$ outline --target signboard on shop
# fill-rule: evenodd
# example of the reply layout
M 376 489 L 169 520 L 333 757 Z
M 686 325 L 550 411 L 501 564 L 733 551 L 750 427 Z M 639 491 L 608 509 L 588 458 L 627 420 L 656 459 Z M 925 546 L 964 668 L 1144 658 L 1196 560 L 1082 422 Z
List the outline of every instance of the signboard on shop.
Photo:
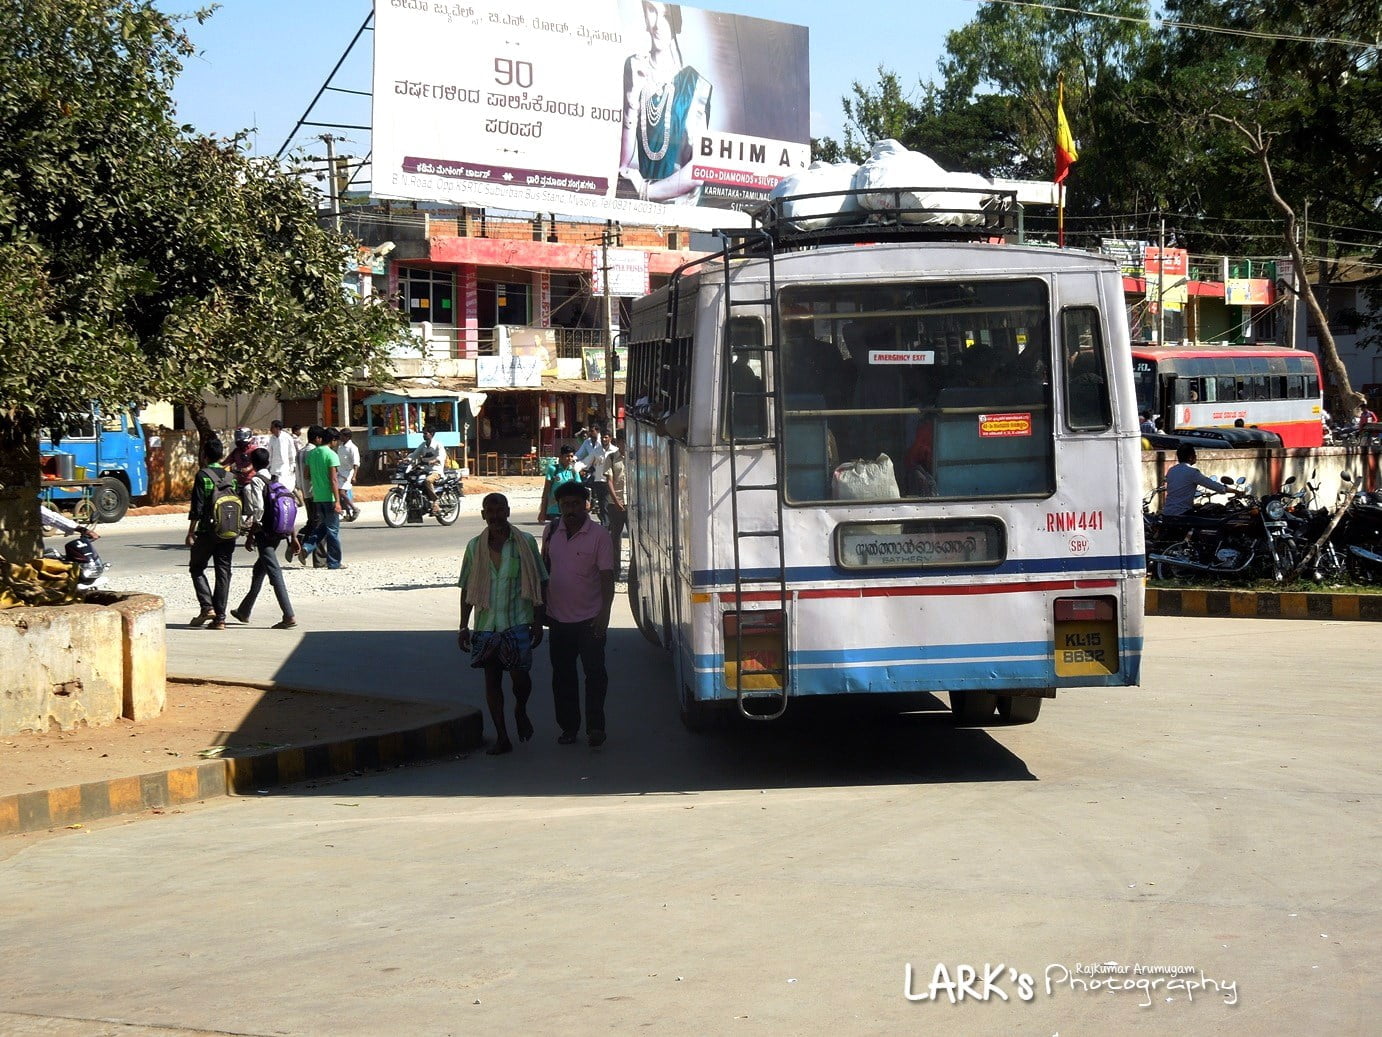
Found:
M 604 276 L 607 263 L 612 296 L 622 298 L 640 298 L 650 292 L 648 252 L 636 249 L 605 249 L 596 247 L 591 250 L 592 270 L 592 295 L 598 297 L 605 296 Z

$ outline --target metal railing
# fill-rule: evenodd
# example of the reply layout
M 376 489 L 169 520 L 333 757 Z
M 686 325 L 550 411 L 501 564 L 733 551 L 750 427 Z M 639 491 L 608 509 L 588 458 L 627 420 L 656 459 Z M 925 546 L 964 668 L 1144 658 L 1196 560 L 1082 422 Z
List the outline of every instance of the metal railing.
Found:
M 368 245 L 377 245 L 387 240 L 424 242 L 435 237 L 462 237 L 532 241 L 571 245 L 591 245 L 600 241 L 605 230 L 605 223 L 563 221 L 539 214 L 530 218 L 492 215 L 481 209 L 449 208 L 418 210 L 391 207 L 387 210 L 376 208 L 348 208 L 340 214 L 342 227 Z M 689 249 L 690 232 L 680 228 L 624 227 L 619 234 L 624 247 Z
M 590 347 L 604 348 L 608 342 L 604 329 L 566 328 L 548 328 L 554 335 L 558 358 L 580 359 L 583 355 L 583 349 Z M 427 352 L 431 357 L 456 359 L 464 355 L 463 329 L 434 326 L 427 340 Z M 497 356 L 494 327 L 476 329 L 477 356 Z M 421 330 L 415 327 L 414 332 L 420 336 Z

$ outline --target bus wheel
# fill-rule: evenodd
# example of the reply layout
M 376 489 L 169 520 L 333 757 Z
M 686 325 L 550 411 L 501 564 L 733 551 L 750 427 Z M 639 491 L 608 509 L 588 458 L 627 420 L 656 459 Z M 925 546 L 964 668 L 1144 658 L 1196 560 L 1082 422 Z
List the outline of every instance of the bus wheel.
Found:
M 969 690 L 954 690 L 949 693 L 952 712 L 957 723 L 964 725 L 981 725 L 992 721 L 998 697 L 992 692 Z
M 683 684 L 680 696 L 680 718 L 683 725 L 690 733 L 702 734 L 725 729 L 728 723 L 729 715 L 728 711 L 720 705 L 695 700 L 689 688 Z
M 997 698 L 997 711 L 1002 720 L 1009 724 L 1030 724 L 1038 718 L 1043 698 L 1036 696 L 1025 696 L 1003 695 Z
M 104 477 L 97 480 L 92 495 L 95 518 L 101 523 L 113 523 L 118 521 L 125 515 L 130 503 L 130 492 L 121 480 L 111 477 Z

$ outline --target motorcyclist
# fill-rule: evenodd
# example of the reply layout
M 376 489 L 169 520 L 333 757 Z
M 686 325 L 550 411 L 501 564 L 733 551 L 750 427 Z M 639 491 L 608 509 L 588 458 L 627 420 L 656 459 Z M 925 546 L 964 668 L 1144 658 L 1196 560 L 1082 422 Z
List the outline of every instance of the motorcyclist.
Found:
M 249 456 L 254 448 L 253 441 L 253 431 L 247 427 L 239 427 L 234 430 L 234 447 L 226 459 L 225 466 L 235 475 L 238 485 L 243 488 L 253 479 L 255 470 Z
M 1194 445 L 1183 443 L 1177 449 L 1177 464 L 1167 471 L 1164 482 L 1165 491 L 1161 511 L 1162 515 L 1168 517 L 1182 516 L 1191 512 L 1196 489 L 1202 487 L 1217 493 L 1230 493 L 1237 496 L 1247 495 L 1245 490 L 1216 480 L 1200 472 L 1195 466 L 1197 455 Z
M 429 514 L 433 516 L 438 515 L 438 500 L 435 485 L 443 473 L 447 458 L 445 449 L 440 443 L 435 441 L 435 426 L 428 424 L 424 429 L 424 441 L 409 454 L 409 465 L 429 465 L 429 471 L 421 487 L 429 501 Z
M 65 535 L 78 535 L 90 540 L 99 539 L 99 533 L 89 527 L 77 523 L 64 515 L 41 504 L 39 509 L 42 525 L 53 529 Z

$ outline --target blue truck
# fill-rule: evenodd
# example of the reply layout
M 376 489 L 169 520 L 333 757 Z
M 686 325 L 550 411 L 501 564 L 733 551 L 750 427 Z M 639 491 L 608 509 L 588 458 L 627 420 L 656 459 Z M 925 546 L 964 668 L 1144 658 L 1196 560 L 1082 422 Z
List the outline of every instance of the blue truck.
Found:
M 70 504 L 86 521 L 115 522 L 125 515 L 132 497 L 142 497 L 148 493 L 148 479 L 145 437 L 136 406 L 107 406 L 93 402 L 87 411 L 67 414 L 59 441 L 55 446 L 49 430 L 44 430 L 40 443 L 44 477 L 40 492 L 44 500 L 59 504 Z

